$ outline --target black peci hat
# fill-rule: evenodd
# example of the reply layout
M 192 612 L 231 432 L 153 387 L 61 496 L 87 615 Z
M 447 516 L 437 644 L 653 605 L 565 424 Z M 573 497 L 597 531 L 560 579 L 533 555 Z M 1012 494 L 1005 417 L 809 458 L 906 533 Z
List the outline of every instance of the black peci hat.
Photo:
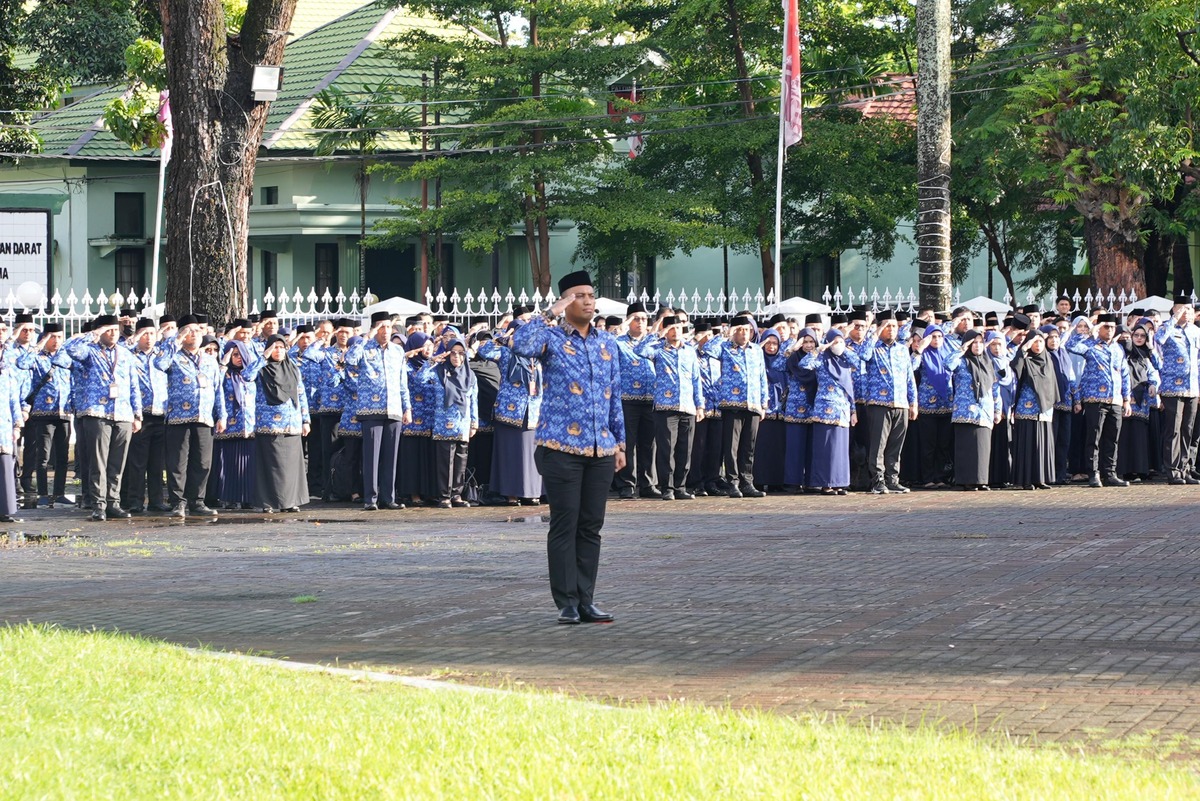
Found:
M 590 273 L 585 270 L 579 270 L 568 274 L 559 279 L 558 286 L 558 290 L 560 295 L 571 289 L 582 286 L 593 287 L 593 282 Z

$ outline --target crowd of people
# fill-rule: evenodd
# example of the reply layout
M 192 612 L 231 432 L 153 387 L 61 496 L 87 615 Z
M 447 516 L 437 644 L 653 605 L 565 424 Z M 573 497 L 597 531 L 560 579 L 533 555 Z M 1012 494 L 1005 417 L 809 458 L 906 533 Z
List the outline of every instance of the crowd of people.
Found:
M 1169 314 L 1136 308 L 1129 315 L 1076 310 L 1064 296 L 1051 311 L 1029 306 L 1008 315 L 855 309 L 847 314 L 693 319 L 682 310 L 630 304 L 624 317 L 596 317 L 591 324 L 614 338 L 616 376 L 607 390 L 620 405 L 625 457 L 609 488 L 622 499 L 690 500 L 698 496 L 760 497 L 767 493 L 906 493 L 910 488 L 1043 489 L 1076 481 L 1099 487 L 1159 479 L 1196 485 L 1199 334 L 1191 299 L 1179 297 Z M 501 317 L 453 321 L 444 316 L 336 318 L 287 330 L 273 311 L 215 328 L 203 315 L 137 319 L 129 312 L 98 317 L 69 339 L 57 322 L 37 328 L 31 315 L 16 315 L 0 361 L 0 519 L 14 520 L 19 507 L 76 505 L 97 519 L 152 512 L 178 517 L 215 514 L 218 509 L 293 511 L 315 499 L 361 503 L 365 511 L 413 506 L 536 505 L 546 496 L 536 446 L 547 439 L 543 358 L 521 340 L 525 325 L 558 325 L 527 305 Z M 82 490 L 75 500 L 64 497 L 71 440 Z M 564 398 L 583 386 L 568 379 Z M 567 420 L 562 439 L 580 424 Z

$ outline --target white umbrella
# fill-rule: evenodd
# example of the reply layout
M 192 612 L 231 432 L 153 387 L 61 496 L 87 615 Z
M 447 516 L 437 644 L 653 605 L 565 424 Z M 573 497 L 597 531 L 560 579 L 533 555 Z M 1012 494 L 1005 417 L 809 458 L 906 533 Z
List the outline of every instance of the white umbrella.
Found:
M 985 296 L 978 296 L 962 302 L 961 306 L 968 308 L 972 311 L 981 313 L 994 312 L 999 315 L 1009 313 L 1013 310 L 1010 306 L 1000 301 L 997 301 Z
M 382 311 L 402 318 L 422 313 L 428 313 L 432 310 L 427 306 L 399 296 L 377 302 L 363 309 L 362 314 L 364 325 L 369 325 L 369 321 L 372 314 Z
M 1131 301 L 1120 309 L 1120 312 L 1128 314 L 1135 308 L 1150 310 L 1155 310 L 1165 313 L 1170 313 L 1174 304 L 1171 299 L 1156 295 L 1152 295 L 1135 301 Z
M 796 316 L 812 314 L 829 314 L 833 310 L 827 305 L 796 296 L 777 303 L 767 305 L 764 309 L 765 314 L 773 314 L 780 313 L 791 316 Z

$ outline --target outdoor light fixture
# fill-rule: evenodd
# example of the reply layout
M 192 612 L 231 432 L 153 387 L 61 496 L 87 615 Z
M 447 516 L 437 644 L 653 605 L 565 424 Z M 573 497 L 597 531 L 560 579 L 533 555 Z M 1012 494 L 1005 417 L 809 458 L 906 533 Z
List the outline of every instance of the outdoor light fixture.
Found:
M 260 102 L 277 100 L 278 93 L 282 86 L 283 66 L 256 65 L 254 69 L 251 88 L 254 100 Z

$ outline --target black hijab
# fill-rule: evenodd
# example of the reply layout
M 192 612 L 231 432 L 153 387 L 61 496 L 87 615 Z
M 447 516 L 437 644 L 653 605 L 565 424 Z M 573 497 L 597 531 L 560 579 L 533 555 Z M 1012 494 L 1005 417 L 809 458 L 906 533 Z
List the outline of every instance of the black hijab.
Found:
M 983 353 L 977 355 L 973 353 L 968 345 L 963 360 L 971 375 L 973 395 L 981 403 L 985 396 L 991 393 L 992 387 L 996 380 L 996 375 L 992 357 L 987 351 L 986 346 Z M 977 334 L 971 341 L 981 339 Z
M 286 344 L 286 340 L 278 334 L 269 337 L 266 341 L 264 351 L 265 364 L 259 374 L 259 381 L 268 404 L 274 406 L 281 405 L 289 400 L 299 406 L 299 395 L 300 373 L 299 369 L 286 354 L 282 360 L 276 361 L 265 355 L 278 341 Z
M 1051 410 L 1060 397 L 1058 383 L 1053 364 L 1047 351 L 1037 354 L 1027 350 L 1019 350 L 1012 361 L 1018 392 L 1022 383 L 1029 385 L 1033 390 L 1041 411 L 1045 412 Z M 1042 336 L 1041 332 L 1033 332 L 1030 336 Z
M 1124 343 L 1130 377 L 1131 394 L 1137 403 L 1142 403 L 1149 385 L 1149 367 L 1151 363 L 1151 353 L 1149 345 L 1150 337 L 1149 331 L 1143 325 L 1138 325 L 1132 330 L 1135 332 L 1140 329 L 1146 334 L 1147 344 L 1139 346 L 1133 343 L 1132 336 L 1128 343 Z
M 465 409 L 469 391 L 475 386 L 476 380 L 466 358 L 466 346 L 459 338 L 450 342 L 447 353 L 451 351 L 456 347 L 462 347 L 464 352 L 464 359 L 462 365 L 456 368 L 450 364 L 448 357 L 437 365 L 436 370 L 437 376 L 444 389 L 444 408 L 449 409 L 455 406 Z

